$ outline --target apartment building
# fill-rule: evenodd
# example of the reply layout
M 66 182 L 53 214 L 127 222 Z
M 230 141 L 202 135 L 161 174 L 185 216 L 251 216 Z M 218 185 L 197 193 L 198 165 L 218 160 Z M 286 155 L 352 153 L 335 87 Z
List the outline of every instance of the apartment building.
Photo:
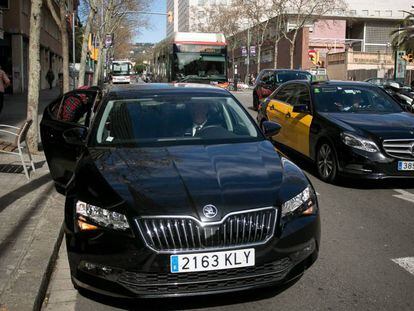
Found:
M 10 77 L 12 81 L 12 91 L 15 93 L 21 93 L 27 91 L 28 79 L 28 67 L 30 24 L 30 16 L 31 0 L 0 0 L 0 7 L 3 7 L 0 17 L 0 64 L 4 70 Z M 41 89 L 47 88 L 46 73 L 51 67 L 56 77 L 54 83 L 56 85 L 58 75 L 62 70 L 62 59 L 61 38 L 59 29 L 45 3 L 43 4 L 42 19 L 40 42 L 41 47 L 40 54 L 41 69 L 39 82 Z M 69 10 L 77 7 L 79 0 L 67 0 L 67 6 Z

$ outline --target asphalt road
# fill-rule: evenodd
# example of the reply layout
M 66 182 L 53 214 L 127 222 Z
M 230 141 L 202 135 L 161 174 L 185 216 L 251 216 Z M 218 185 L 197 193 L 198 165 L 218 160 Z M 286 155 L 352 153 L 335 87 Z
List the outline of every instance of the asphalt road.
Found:
M 77 294 L 72 310 L 107 310 L 126 309 L 149 310 L 268 310 L 414 310 L 414 182 L 395 181 L 379 182 L 360 182 L 353 180 L 342 181 L 339 185 L 326 184 L 315 177 L 312 166 L 301 159 L 291 158 L 307 172 L 318 193 L 322 220 L 322 239 L 319 259 L 300 280 L 288 288 L 278 290 L 272 289 L 232 295 L 155 301 L 137 301 L 129 302 L 109 300 L 103 297 Z M 251 93 L 239 93 L 235 96 L 247 107 L 251 106 Z M 255 112 L 249 109 L 250 113 L 255 117 Z

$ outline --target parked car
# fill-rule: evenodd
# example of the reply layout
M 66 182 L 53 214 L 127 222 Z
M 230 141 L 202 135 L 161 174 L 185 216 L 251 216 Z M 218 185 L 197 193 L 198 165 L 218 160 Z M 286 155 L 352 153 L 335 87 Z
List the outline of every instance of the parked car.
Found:
M 87 110 L 81 118 L 68 122 L 60 120 L 55 111 L 62 111 L 62 100 L 57 100 L 46 108 L 41 123 L 41 134 L 48 164 L 58 191 L 66 195 L 65 212 L 65 235 L 71 274 L 75 287 L 117 297 L 171 297 L 231 292 L 278 285 L 299 277 L 317 259 L 320 237 L 319 207 L 314 189 L 307 177 L 298 167 L 278 153 L 267 137 L 276 135 L 281 127 L 273 122 L 263 122 L 264 135 L 241 104 L 226 90 L 216 87 L 185 84 L 141 84 L 110 89 L 100 103 L 91 103 L 92 110 Z
M 266 69 L 261 71 L 256 79 L 255 85 L 253 91 L 253 106 L 254 110 L 257 110 L 261 100 L 264 99 L 272 93 L 283 83 L 292 80 L 312 80 L 312 74 L 306 71 L 283 69 Z
M 294 81 L 284 84 L 261 105 L 257 120 L 260 125 L 269 120 L 279 123 L 282 127 L 280 132 L 273 140 L 283 145 L 314 162 L 319 176 L 324 181 L 333 182 L 339 175 L 373 179 L 390 178 L 409 178 L 414 177 L 414 116 L 404 111 L 402 107 L 383 89 L 368 83 L 339 81 L 323 82 Z
M 365 81 L 377 85 L 381 87 L 402 105 L 411 107 L 412 110 L 414 110 L 414 90 L 409 86 L 399 82 L 391 79 L 376 78 L 372 78 Z

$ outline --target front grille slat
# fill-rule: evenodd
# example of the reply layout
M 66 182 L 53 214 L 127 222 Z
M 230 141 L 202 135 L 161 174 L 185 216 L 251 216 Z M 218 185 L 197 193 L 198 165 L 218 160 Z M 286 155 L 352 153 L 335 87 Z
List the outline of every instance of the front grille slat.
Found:
M 395 158 L 410 159 L 414 159 L 414 139 L 385 139 L 382 144 L 383 148 L 388 155 Z
M 136 220 L 146 244 L 152 249 L 159 252 L 192 251 L 214 249 L 220 249 L 231 247 L 245 246 L 265 243 L 272 237 L 274 232 L 277 213 L 275 208 L 258 209 L 226 215 L 223 220 L 218 222 L 202 222 L 187 216 L 168 216 L 146 217 L 140 218 Z

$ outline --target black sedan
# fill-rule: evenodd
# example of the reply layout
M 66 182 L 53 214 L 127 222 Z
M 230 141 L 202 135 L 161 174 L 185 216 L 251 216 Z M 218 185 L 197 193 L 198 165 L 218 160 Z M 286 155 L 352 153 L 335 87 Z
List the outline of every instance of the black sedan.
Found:
M 299 277 L 317 259 L 320 237 L 319 208 L 313 187 L 302 171 L 290 161 L 280 156 L 242 106 L 228 91 L 212 87 L 183 84 L 148 84 L 110 89 L 100 102 L 94 96 L 94 92 L 85 90 L 71 92 L 46 108 L 41 124 L 41 135 L 48 163 L 58 191 L 66 195 L 65 214 L 65 233 L 72 280 L 76 287 L 118 297 L 169 297 L 229 292 L 283 284 Z M 266 121 L 263 125 L 265 135 L 276 135 L 281 126 Z M 84 113 L 71 113 L 80 107 Z M 80 99 L 84 106 L 79 106 Z
M 407 178 L 414 177 L 414 115 L 408 113 L 386 92 L 382 89 L 369 83 L 340 81 L 320 82 L 292 81 L 282 86 L 261 105 L 258 117 L 259 125 L 268 120 L 278 122 L 282 127 L 280 133 L 274 137 L 275 141 L 302 155 L 315 162 L 318 174 L 322 180 L 332 182 L 340 175 L 374 179 L 391 178 Z

